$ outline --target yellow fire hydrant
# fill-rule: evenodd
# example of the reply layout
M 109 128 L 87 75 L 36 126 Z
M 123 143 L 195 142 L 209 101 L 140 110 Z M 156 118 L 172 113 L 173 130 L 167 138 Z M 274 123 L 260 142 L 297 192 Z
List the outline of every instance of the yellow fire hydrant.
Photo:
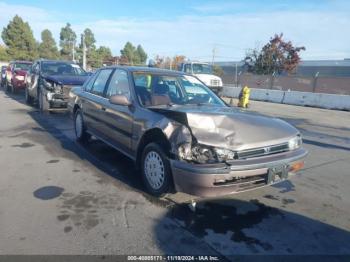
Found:
M 239 97 L 239 101 L 238 106 L 240 107 L 247 108 L 249 103 L 250 91 L 249 87 L 247 86 L 245 86 L 241 91 Z

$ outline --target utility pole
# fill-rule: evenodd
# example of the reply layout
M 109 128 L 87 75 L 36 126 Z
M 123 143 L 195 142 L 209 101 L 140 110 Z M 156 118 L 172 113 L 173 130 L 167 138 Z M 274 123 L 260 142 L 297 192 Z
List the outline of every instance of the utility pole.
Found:
M 75 42 L 73 39 L 72 44 L 72 61 L 75 62 Z
M 84 70 L 86 70 L 86 49 L 85 36 L 86 35 L 82 34 L 82 42 L 83 54 L 83 58 L 82 65 Z
M 216 53 L 216 49 L 215 44 L 212 50 L 212 66 L 214 63 Z
M 235 82 L 237 88 L 238 86 L 238 64 L 236 61 L 235 66 Z

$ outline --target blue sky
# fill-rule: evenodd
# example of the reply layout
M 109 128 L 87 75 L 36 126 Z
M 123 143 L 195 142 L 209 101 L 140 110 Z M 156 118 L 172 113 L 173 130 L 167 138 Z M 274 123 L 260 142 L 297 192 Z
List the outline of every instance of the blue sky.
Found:
M 115 55 L 119 55 L 119 51 L 127 41 L 142 45 L 151 57 L 157 54 L 171 56 L 178 54 L 183 54 L 192 59 L 207 61 L 211 60 L 213 47 L 216 49 L 216 61 L 241 60 L 249 48 L 262 47 L 274 33 L 283 32 L 286 39 L 291 41 L 296 45 L 302 45 L 306 47 L 306 51 L 302 53 L 302 59 L 342 59 L 350 56 L 350 1 L 344 0 L 311 0 L 277 1 L 267 0 L 263 1 L 253 0 L 247 1 L 239 0 L 235 1 L 183 0 L 126 0 L 122 1 L 102 0 L 97 1 L 65 0 L 56 1 L 32 0 L 0 0 L 0 28 L 4 27 L 15 14 L 19 14 L 31 25 L 35 37 L 39 40 L 41 31 L 46 28 L 50 29 L 58 41 L 60 28 L 67 22 L 71 23 L 74 30 L 79 34 L 87 27 L 91 28 L 95 35 L 98 45 L 106 45 L 110 47 Z

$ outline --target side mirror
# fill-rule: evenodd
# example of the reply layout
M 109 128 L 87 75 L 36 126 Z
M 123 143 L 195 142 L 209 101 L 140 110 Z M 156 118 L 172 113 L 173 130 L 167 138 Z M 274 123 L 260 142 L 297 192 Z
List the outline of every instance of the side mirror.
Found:
M 123 95 L 114 95 L 109 98 L 109 102 L 112 104 L 126 106 L 130 106 L 131 104 L 131 102 L 127 96 Z

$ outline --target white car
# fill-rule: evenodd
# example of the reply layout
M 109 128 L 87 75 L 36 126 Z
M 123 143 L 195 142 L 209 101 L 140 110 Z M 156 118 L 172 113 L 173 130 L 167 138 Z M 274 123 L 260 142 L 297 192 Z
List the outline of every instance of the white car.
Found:
M 223 83 L 221 78 L 213 74 L 213 69 L 211 65 L 207 63 L 195 62 L 184 62 L 186 63 L 181 63 L 178 68 L 178 70 L 187 73 L 191 74 L 195 76 L 214 91 L 217 92 L 221 91 L 223 86 Z

